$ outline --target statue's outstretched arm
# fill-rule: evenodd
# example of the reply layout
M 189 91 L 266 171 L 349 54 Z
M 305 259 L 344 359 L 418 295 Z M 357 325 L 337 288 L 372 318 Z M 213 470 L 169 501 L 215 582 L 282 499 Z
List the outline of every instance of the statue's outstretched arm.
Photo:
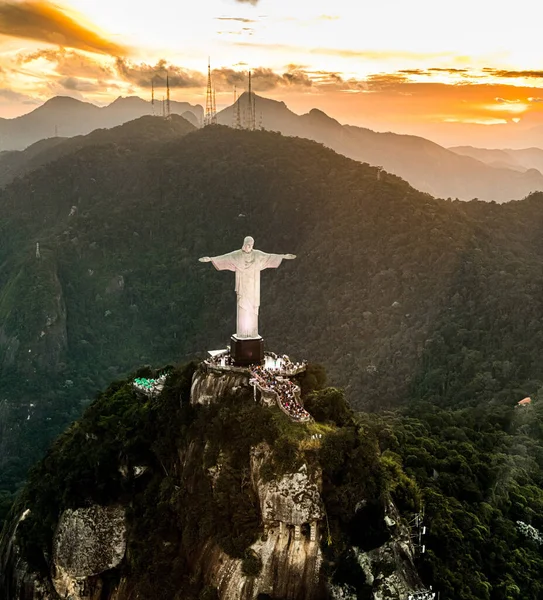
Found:
M 203 263 L 211 262 L 211 258 L 207 256 L 205 257 L 199 258 L 199 262 L 205 262 Z
M 291 260 L 296 258 L 296 255 L 292 254 L 286 254 L 282 255 L 283 260 L 284 259 Z

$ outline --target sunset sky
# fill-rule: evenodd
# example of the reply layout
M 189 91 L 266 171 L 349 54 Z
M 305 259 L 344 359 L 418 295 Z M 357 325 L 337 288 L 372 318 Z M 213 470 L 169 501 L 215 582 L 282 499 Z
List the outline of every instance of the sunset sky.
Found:
M 204 104 L 207 58 L 211 57 L 219 109 L 233 102 L 233 87 L 245 90 L 247 69 L 253 69 L 255 90 L 265 96 L 283 100 L 298 114 L 316 106 L 344 123 L 366 126 L 379 130 L 420 133 L 441 143 L 461 141 L 476 124 L 494 124 L 519 130 L 543 124 L 543 47 L 540 43 L 540 0 L 520 0 L 503 7 L 487 0 L 458 0 L 452 5 L 423 0 L 383 0 L 371 3 L 348 0 L 302 2 L 290 0 L 208 0 L 204 3 L 167 0 L 67 0 L 56 4 L 40 1 L 0 1 L 0 117 L 12 117 L 28 112 L 54 95 L 66 95 L 104 105 L 121 95 L 137 95 L 150 99 L 150 81 L 154 77 L 158 88 L 168 67 L 173 99 Z

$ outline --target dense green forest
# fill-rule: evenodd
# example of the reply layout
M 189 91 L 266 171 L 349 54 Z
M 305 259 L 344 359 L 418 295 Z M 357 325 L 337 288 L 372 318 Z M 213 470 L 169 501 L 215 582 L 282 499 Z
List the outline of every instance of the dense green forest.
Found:
M 323 496 L 327 518 L 322 530 L 323 573 L 337 583 L 348 583 L 362 600 L 373 597 L 370 586 L 354 555 L 382 545 L 392 535 L 382 519 L 388 496 L 394 500 L 406 524 L 418 513 L 424 512 L 426 553 L 418 553 L 417 566 L 426 585 L 430 585 L 448 600 L 536 600 L 543 591 L 543 535 L 543 403 L 536 397 L 528 407 L 478 406 L 449 411 L 423 402 L 393 413 L 354 413 L 338 388 L 323 388 L 322 370 L 311 366 L 302 383 L 306 407 L 315 416 L 316 424 L 295 424 L 277 409 L 255 405 L 250 390 L 228 393 L 211 406 L 190 406 L 189 397 L 194 364 L 171 371 L 164 392 L 157 398 L 147 398 L 135 392 L 130 379 L 113 383 L 55 443 L 42 461 L 32 469 L 29 482 L 12 513 L 31 507 L 31 513 L 18 528 L 25 556 L 32 568 L 45 573 L 58 516 L 64 509 L 119 502 L 130 504 L 127 561 L 107 576 L 116 581 L 127 575 L 135 592 L 155 598 L 200 598 L 205 586 L 201 571 L 191 558 L 210 537 L 230 556 L 244 558 L 248 572 L 257 566 L 247 548 L 263 533 L 257 501 L 247 483 L 250 448 L 265 440 L 273 449 L 273 463 L 266 466 L 276 475 L 296 469 L 302 462 L 323 466 Z M 211 487 L 208 470 L 221 456 L 220 478 Z M 149 469 L 142 479 L 126 476 L 135 464 Z M 309 445 L 303 441 L 317 431 L 324 436 L 319 445 Z M 133 376 L 157 376 L 148 367 Z
M 543 193 L 503 205 L 440 199 L 418 192 L 398 177 L 341 156 L 314 142 L 264 131 L 248 132 L 216 126 L 197 131 L 180 121 L 172 126 L 149 116 L 89 140 L 84 137 L 69 151 L 56 144 L 54 161 L 33 167 L 0 190 L 0 517 L 7 510 L 30 465 L 42 455 L 52 440 L 84 411 L 98 391 L 142 364 L 162 364 L 202 357 L 207 349 L 224 347 L 235 325 L 234 277 L 197 262 L 198 257 L 232 251 L 251 233 L 262 251 L 297 254 L 297 259 L 263 274 L 260 328 L 268 349 L 324 364 L 332 384 L 342 388 L 354 409 L 380 413 L 400 407 L 409 417 L 391 417 L 390 460 L 400 460 L 419 486 L 433 491 L 426 503 L 429 517 L 437 504 L 449 513 L 433 515 L 457 542 L 456 510 L 478 517 L 485 532 L 521 542 L 514 518 L 538 527 L 539 439 L 537 404 L 527 410 L 534 423 L 518 423 L 517 401 L 543 388 L 543 325 L 541 321 L 543 282 Z M 506 564 L 536 563 L 537 550 L 528 543 L 516 558 L 479 544 L 473 562 L 495 561 L 478 579 L 495 587 Z M 456 567 L 437 555 L 426 572 L 445 589 L 462 588 L 453 580 L 464 567 L 459 554 Z M 472 474 L 466 476 L 462 460 L 446 465 L 430 466 L 430 457 L 446 462 L 443 447 L 465 456 Z M 498 482 L 508 463 L 518 480 L 515 494 Z M 474 496 L 462 497 L 461 490 L 470 480 Z M 537 597 L 532 590 L 504 597 Z M 487 513 L 486 503 L 501 514 Z

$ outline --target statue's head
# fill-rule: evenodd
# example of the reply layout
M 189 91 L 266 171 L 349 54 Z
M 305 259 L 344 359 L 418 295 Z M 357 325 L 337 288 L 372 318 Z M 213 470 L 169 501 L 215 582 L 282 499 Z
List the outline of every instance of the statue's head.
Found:
M 253 248 L 254 244 L 254 239 L 250 236 L 248 236 L 244 238 L 242 249 L 245 252 L 251 252 Z

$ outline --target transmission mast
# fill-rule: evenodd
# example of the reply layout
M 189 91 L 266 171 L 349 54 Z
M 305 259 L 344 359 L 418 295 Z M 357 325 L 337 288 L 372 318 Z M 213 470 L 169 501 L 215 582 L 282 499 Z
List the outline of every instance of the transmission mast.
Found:
M 255 99 L 253 98 L 252 85 L 252 74 L 249 70 L 248 87 L 248 119 L 246 128 L 252 131 L 256 129 Z
M 167 90 L 166 109 L 166 113 L 165 118 L 170 120 L 171 116 L 170 97 L 169 75 L 167 72 L 166 80 Z
M 237 96 L 237 90 L 234 86 L 234 103 L 233 107 L 234 117 L 233 122 L 234 120 L 234 128 L 238 129 L 242 129 L 241 114 L 241 110 L 239 98 Z
M 216 115 L 215 98 L 215 94 L 212 85 L 211 70 L 210 65 L 210 61 L 208 58 L 208 75 L 206 95 L 206 110 L 204 118 L 204 126 L 216 124 Z

